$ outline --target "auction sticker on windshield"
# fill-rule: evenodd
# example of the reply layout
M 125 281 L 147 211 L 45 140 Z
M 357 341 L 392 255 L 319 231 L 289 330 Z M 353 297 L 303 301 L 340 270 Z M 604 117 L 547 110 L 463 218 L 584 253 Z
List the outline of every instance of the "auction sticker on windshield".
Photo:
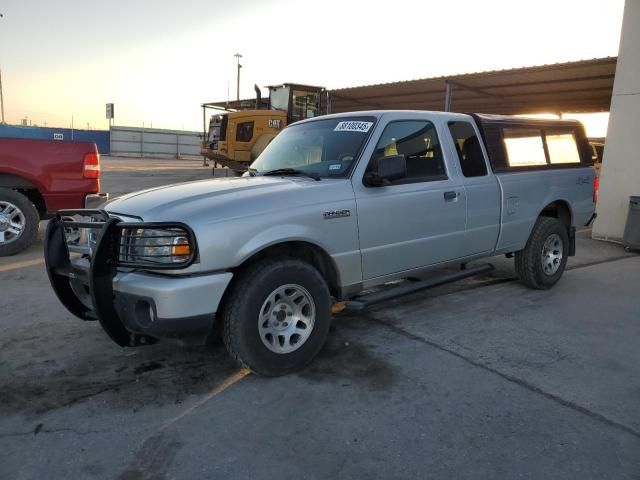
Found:
M 362 132 L 368 132 L 374 122 L 358 121 L 340 121 L 334 129 L 334 131 Z

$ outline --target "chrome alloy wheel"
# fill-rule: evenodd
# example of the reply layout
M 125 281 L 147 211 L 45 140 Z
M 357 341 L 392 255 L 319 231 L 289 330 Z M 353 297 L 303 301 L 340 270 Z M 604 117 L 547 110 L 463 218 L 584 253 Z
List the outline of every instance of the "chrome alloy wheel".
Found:
M 312 297 L 306 289 L 299 285 L 293 284 L 287 284 L 277 288 L 269 295 L 263 304 L 258 317 L 258 325 L 260 337 L 263 343 L 270 351 L 280 354 L 285 354 L 293 352 L 300 348 L 309 338 L 314 326 L 316 311 L 314 302 Z
M 14 204 L 4 201 L 0 201 L 0 244 L 7 244 L 13 242 L 21 236 L 26 227 L 26 219 L 24 213 Z
M 542 250 L 541 258 L 543 270 L 546 275 L 551 276 L 557 272 L 562 262 L 563 254 L 563 245 L 561 237 L 555 233 L 548 236 L 544 243 Z

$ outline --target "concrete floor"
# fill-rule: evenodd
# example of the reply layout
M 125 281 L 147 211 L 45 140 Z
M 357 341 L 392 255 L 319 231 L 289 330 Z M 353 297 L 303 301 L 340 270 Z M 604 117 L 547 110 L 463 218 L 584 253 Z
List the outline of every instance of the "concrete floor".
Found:
M 640 257 L 623 251 L 620 246 L 592 241 L 585 231 L 578 236 L 578 250 L 561 282 L 551 291 L 532 291 L 515 282 L 512 261 L 496 257 L 493 273 L 378 306 L 361 315 L 338 315 L 328 343 L 318 359 L 301 374 L 275 379 L 261 379 L 235 367 L 221 347 L 183 348 L 166 343 L 138 349 L 121 349 L 109 341 L 97 324 L 76 320 L 55 300 L 41 262 L 41 244 L 18 256 L 0 260 L 0 478 L 29 479 L 294 478 L 298 479 L 355 478 L 474 478 L 589 479 L 640 478 L 640 306 L 637 299 L 640 282 Z M 174 179 L 207 178 L 211 172 L 192 164 L 185 170 L 171 162 L 125 161 L 105 161 L 104 190 L 122 192 Z

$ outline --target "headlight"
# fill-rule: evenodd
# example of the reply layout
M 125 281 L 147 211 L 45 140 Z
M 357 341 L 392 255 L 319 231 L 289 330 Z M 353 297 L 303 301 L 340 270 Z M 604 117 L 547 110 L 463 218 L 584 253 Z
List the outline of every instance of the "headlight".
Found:
M 145 265 L 165 265 L 169 264 L 177 266 L 188 263 L 193 259 L 195 247 L 190 234 L 185 229 L 179 228 L 123 228 L 119 248 L 119 263 L 124 266 L 128 264 Z

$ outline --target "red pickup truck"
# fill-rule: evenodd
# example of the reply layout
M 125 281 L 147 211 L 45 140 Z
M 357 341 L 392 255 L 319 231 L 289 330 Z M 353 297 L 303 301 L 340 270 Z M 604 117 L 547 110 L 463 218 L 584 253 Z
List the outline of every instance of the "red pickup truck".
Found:
M 48 218 L 56 211 L 62 209 L 94 208 L 106 200 L 106 196 L 98 194 L 100 187 L 100 158 L 95 143 L 0 138 L 0 256 L 13 255 L 29 247 L 37 239 L 40 220 Z

